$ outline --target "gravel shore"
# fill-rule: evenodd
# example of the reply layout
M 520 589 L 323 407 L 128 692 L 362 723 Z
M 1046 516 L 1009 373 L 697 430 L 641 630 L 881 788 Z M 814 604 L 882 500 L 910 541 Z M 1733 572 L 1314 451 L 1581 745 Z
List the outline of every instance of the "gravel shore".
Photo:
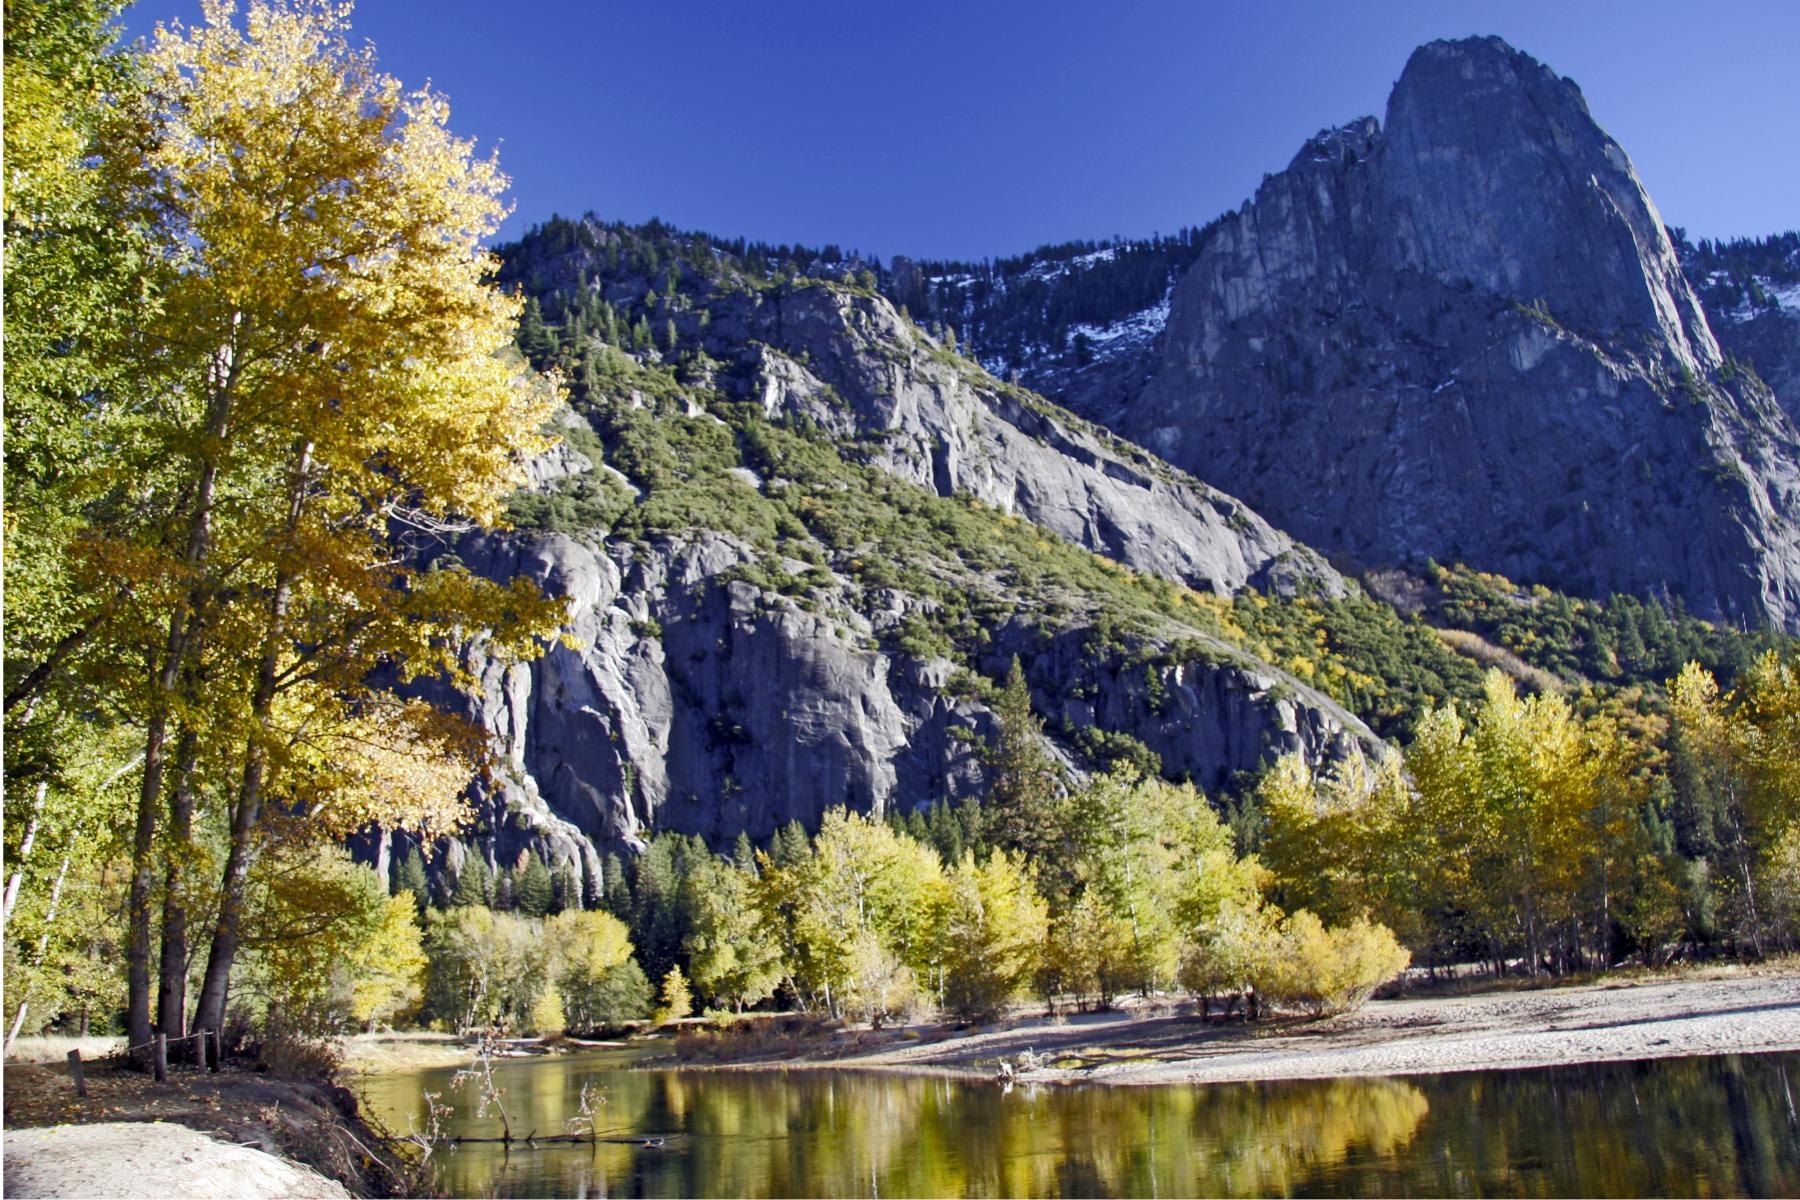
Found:
M 1140 1010 L 1021 1020 L 960 1033 L 918 1029 L 834 1039 L 798 1056 L 788 1047 L 778 1061 L 738 1061 L 736 1068 L 827 1067 L 990 1074 L 1002 1059 L 1015 1063 L 1027 1051 L 1042 1065 L 1028 1075 L 1034 1081 L 1137 1085 L 1435 1073 L 1718 1054 L 1800 1051 L 1800 974 L 1764 974 L 1597 984 L 1443 997 L 1372 1001 L 1358 1012 L 1320 1020 L 1281 1019 L 1254 1023 L 1208 1024 L 1191 1014 Z

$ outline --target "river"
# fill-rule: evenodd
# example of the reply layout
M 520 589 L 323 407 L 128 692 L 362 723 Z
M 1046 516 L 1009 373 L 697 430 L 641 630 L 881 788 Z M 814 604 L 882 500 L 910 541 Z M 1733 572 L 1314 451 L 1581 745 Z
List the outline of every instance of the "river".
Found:
M 832 1070 L 724 1072 L 634 1067 L 616 1052 L 506 1061 L 494 1068 L 515 1136 L 562 1132 L 586 1090 L 605 1143 L 505 1148 L 487 1143 L 440 1149 L 433 1157 L 440 1187 L 457 1196 L 737 1196 L 1632 1195 L 1800 1195 L 1800 1054 L 1726 1056 L 1430 1076 L 1127 1088 L 1002 1086 L 944 1078 Z M 371 1075 L 360 1087 L 368 1107 L 400 1133 L 423 1122 L 427 1091 L 455 1109 L 443 1128 L 461 1136 L 499 1136 L 498 1117 L 476 1117 L 477 1091 L 451 1085 L 452 1069 Z

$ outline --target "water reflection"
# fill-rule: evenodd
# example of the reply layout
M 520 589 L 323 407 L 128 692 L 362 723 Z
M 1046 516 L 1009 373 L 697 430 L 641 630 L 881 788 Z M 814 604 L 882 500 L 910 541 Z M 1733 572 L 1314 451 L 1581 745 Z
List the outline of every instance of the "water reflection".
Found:
M 605 1095 L 599 1129 L 623 1139 L 668 1139 L 659 1147 L 623 1142 L 527 1149 L 474 1145 L 439 1154 L 442 1187 L 456 1195 L 545 1196 L 1102 1195 L 1513 1194 L 1793 1194 L 1800 1191 L 1800 1136 L 1791 1100 L 1800 1054 L 1697 1059 L 1433 1077 L 1157 1088 L 1001 1088 L 932 1078 L 834 1072 L 738 1073 L 626 1070 L 616 1061 L 592 1056 L 510 1063 L 499 1069 L 515 1134 L 561 1132 L 587 1082 Z M 398 1129 L 424 1116 L 423 1089 L 439 1092 L 462 1113 L 474 1111 L 474 1096 L 449 1089 L 450 1070 L 377 1076 L 363 1088 L 369 1103 Z M 457 1118 L 455 1132 L 495 1137 L 499 1123 Z

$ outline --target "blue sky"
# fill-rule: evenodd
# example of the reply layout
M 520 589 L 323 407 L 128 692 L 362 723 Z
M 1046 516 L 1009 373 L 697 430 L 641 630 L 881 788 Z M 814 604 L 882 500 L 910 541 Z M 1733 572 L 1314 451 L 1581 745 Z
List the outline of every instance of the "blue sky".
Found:
M 1239 203 L 1318 129 L 1381 110 L 1411 48 L 1432 38 L 1495 32 L 1580 83 L 1594 114 L 1630 153 L 1665 219 L 1698 237 L 1761 234 L 1800 226 L 1800 3 L 1515 1 L 1168 3 L 1119 1 L 1082 7 L 1045 2 L 794 0 L 579 2 L 572 0 L 361 0 L 352 19 L 357 35 L 374 41 L 383 67 L 410 84 L 430 79 L 451 98 L 454 128 L 499 150 L 514 183 L 508 237 L 554 212 L 641 221 L 652 216 L 719 234 L 932 257 L 997 256 L 1064 239 L 1143 235 L 1202 223 Z M 165 18 L 198 19 L 199 0 L 143 0 L 126 14 L 134 34 Z

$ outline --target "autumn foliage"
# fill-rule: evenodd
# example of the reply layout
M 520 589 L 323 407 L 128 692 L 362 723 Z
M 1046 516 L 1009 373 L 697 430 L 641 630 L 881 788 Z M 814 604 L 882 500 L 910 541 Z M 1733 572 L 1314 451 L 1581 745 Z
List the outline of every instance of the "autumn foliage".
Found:
M 497 519 L 556 395 L 508 354 L 520 302 L 490 285 L 494 263 L 481 245 L 505 213 L 499 167 L 449 131 L 443 96 L 405 88 L 348 41 L 345 10 L 334 6 L 207 3 L 199 26 L 162 28 L 93 115 L 57 134 L 43 153 L 81 183 L 79 202 L 135 240 L 131 285 L 143 301 L 107 349 L 130 365 L 123 382 L 97 372 L 76 419 L 82 486 L 35 497 L 61 504 L 60 524 L 32 539 L 25 638 L 8 637 L 8 710 L 23 732 L 69 721 L 84 740 L 120 727 L 139 730 L 126 948 L 130 1039 L 143 1044 L 152 1027 L 222 1026 L 233 966 L 245 936 L 256 863 L 279 843 L 331 842 L 371 822 L 441 833 L 454 829 L 482 747 L 467 727 L 378 683 L 434 675 L 459 680 L 462 643 L 480 630 L 500 653 L 532 654 L 560 613 L 529 581 L 502 584 L 428 566 L 432 541 Z M 186 996 L 190 924 L 204 913 L 210 937 L 197 1005 Z M 45 417 L 56 393 L 8 404 L 9 429 Z M 70 4 L 55 10 L 80 30 L 97 28 L 106 10 Z M 151 945 L 159 906 L 162 946 Z

